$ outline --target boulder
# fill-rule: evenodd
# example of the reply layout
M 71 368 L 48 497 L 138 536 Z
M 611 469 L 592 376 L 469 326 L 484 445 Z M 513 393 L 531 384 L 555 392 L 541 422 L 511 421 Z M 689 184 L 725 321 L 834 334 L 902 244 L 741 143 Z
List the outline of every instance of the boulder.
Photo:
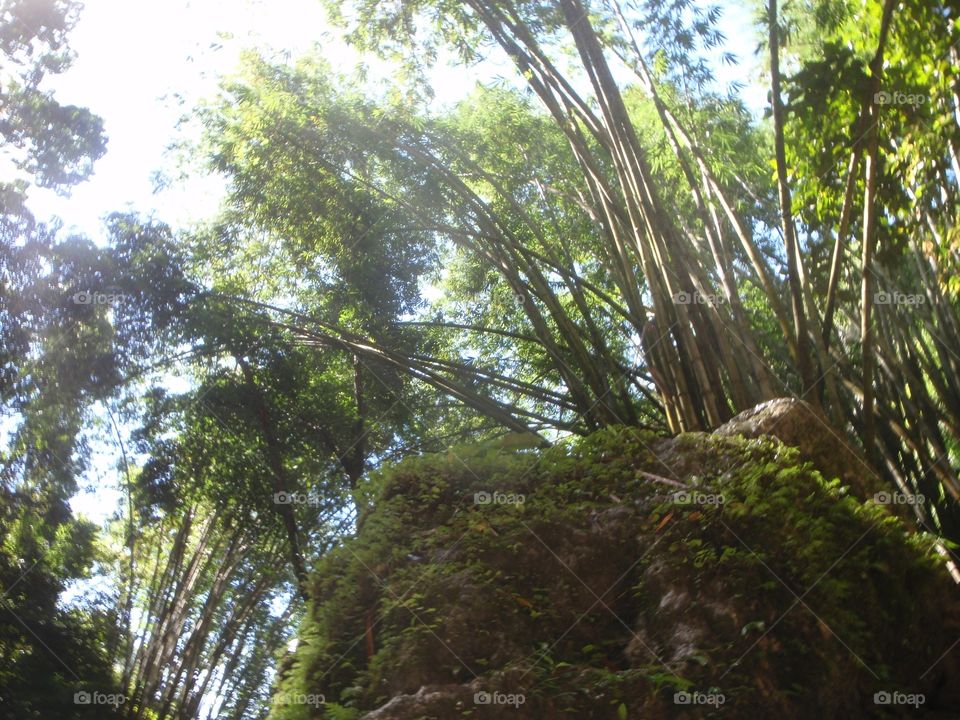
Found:
M 802 456 L 811 462 L 827 479 L 838 478 L 861 500 L 872 498 L 883 486 L 862 455 L 840 431 L 831 425 L 824 415 L 808 403 L 797 398 L 778 398 L 760 404 L 739 414 L 715 430 L 714 434 L 721 436 L 740 436 L 746 438 L 774 437 L 786 445 L 798 448 Z
M 279 692 L 323 694 L 328 703 L 320 714 L 304 714 L 304 708 L 276 704 L 270 720 L 453 720 L 672 719 L 835 718 L 960 717 L 960 598 L 930 540 L 874 502 L 863 502 L 830 478 L 835 475 L 854 485 L 859 474 L 822 452 L 832 434 L 793 401 L 778 401 L 732 421 L 722 431 L 663 438 L 634 428 L 614 427 L 546 449 L 467 447 L 404 461 L 375 474 L 368 489 L 372 500 L 361 530 L 318 561 L 297 650 L 281 665 Z M 812 449 L 823 472 L 816 472 L 797 447 Z

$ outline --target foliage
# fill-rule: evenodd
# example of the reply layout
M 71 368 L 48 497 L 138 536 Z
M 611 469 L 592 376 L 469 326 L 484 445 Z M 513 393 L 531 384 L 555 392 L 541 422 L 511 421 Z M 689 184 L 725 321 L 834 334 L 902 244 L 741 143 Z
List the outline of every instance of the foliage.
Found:
M 84 464 L 83 445 L 78 440 L 84 412 L 91 401 L 108 393 L 116 370 L 107 351 L 112 331 L 101 312 L 84 312 L 64 298 L 64 289 L 97 262 L 92 246 L 76 239 L 58 240 L 57 229 L 37 222 L 24 206 L 30 183 L 64 192 L 87 175 L 106 147 L 100 120 L 84 108 L 61 105 L 39 86 L 45 76 L 65 71 L 71 59 L 65 40 L 79 7 L 75 2 L 6 0 L 0 4 L 0 131 L 4 157 L 20 174 L 0 187 L 0 409 L 20 421 L 4 429 L 10 441 L 0 453 L 0 613 L 0 693 L 4 717 L 35 718 L 102 717 L 112 715 L 113 706 L 76 705 L 75 693 L 116 694 L 109 650 L 117 636 L 108 607 L 67 608 L 60 597 L 74 582 L 90 576 L 97 557 L 94 525 L 72 517 L 67 501 L 76 489 L 76 476 Z
M 0 696 L 17 717 L 74 717 L 71 690 L 120 688 L 130 697 L 118 713 L 136 718 L 264 716 L 278 655 L 308 603 L 296 653 L 279 657 L 280 690 L 324 690 L 327 716 L 347 718 L 422 684 L 485 681 L 509 691 L 520 673 L 533 679 L 530 712 L 662 716 L 666 693 L 719 682 L 712 671 L 779 623 L 769 609 L 794 600 L 793 587 L 883 679 L 899 680 L 906 664 L 931 652 L 923 626 L 939 626 L 941 581 L 922 535 L 904 539 L 901 526 L 872 505 L 861 505 L 774 446 L 696 436 L 766 399 L 803 396 L 860 448 L 887 486 L 927 496 L 915 516 L 947 557 L 960 537 L 960 307 L 957 292 L 958 65 L 956 10 L 942 3 L 823 0 L 768 5 L 757 15 L 771 88 L 769 116 L 756 119 L 740 99 L 717 92 L 711 68 L 722 43 L 719 9 L 688 2 L 417 0 L 326 3 L 353 46 L 388 57 L 402 69 L 390 92 L 369 93 L 312 53 L 292 62 L 247 54 L 216 96 L 195 110 L 203 137 L 183 147 L 227 188 L 220 213 L 185 232 L 129 212 L 108 216 L 102 245 L 35 220 L 26 208 L 31 185 L 67 194 L 106 150 L 102 123 L 87 109 L 59 104 L 43 83 L 73 60 L 66 41 L 80 7 L 70 0 L 0 0 L 0 136 L 13 179 L 0 185 L 0 408 L 6 418 L 0 471 L 0 571 L 6 618 L 0 628 Z M 737 709 L 765 701 L 772 715 L 811 702 L 827 716 L 857 704 L 840 690 L 813 699 L 809 686 L 861 670 L 825 643 L 807 617 L 788 618 L 788 641 L 764 643 L 750 664 L 727 674 Z M 616 618 L 630 616 L 637 635 L 667 647 L 655 624 L 686 628 L 687 619 L 655 604 L 664 587 L 725 598 L 721 644 L 655 663 L 622 637 Z M 84 431 L 115 441 L 124 505 L 102 536 L 68 507 L 91 455 Z M 491 59 L 514 65 L 515 78 L 477 86 L 453 107 L 433 107 L 430 68 L 446 53 L 467 64 Z M 553 571 L 551 546 L 597 581 L 621 582 L 614 617 L 591 606 L 589 623 L 564 636 L 584 588 Z M 691 488 L 717 487 L 728 497 L 722 509 L 691 510 L 666 499 L 661 458 L 650 447 L 673 454 Z M 529 496 L 526 504 L 472 506 L 472 494 L 494 490 Z M 608 551 L 640 538 L 651 552 L 630 568 Z M 273 716 L 294 718 L 320 712 L 302 704 L 273 702 Z M 104 576 L 112 588 L 63 600 Z M 438 452 L 373 474 L 369 471 L 425 450 Z M 600 526 L 605 545 L 575 547 Z M 907 629 L 885 638 L 875 630 L 886 622 Z M 836 574 L 830 565 L 842 547 L 851 549 Z M 468 664 L 450 662 L 441 638 Z

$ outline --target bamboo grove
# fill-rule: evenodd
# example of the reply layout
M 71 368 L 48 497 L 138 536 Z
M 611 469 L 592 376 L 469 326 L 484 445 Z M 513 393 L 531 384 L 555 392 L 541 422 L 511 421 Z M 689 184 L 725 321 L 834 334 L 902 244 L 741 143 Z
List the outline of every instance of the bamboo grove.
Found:
M 954 237 L 957 155 L 956 81 L 947 71 L 954 58 L 955 21 L 941 8 L 887 2 L 858 11 L 820 8 L 839 29 L 868 21 L 875 32 L 844 58 L 848 85 L 812 89 L 849 116 L 832 128 L 825 157 L 807 157 L 794 134 L 807 107 L 797 77 L 783 78 L 784 58 L 796 67 L 800 44 L 825 28 L 799 28 L 772 3 L 763 9 L 770 88 L 769 146 L 775 201 L 738 172 L 737 159 L 712 146 L 702 113 L 722 109 L 722 100 L 704 93 L 696 101 L 678 94 L 678 81 L 695 83 L 703 71 L 682 52 L 692 40 L 669 20 L 693 9 L 685 2 L 665 8 L 565 0 L 559 3 L 445 2 L 361 3 L 347 23 L 353 40 L 364 49 L 394 48 L 415 65 L 451 37 L 470 38 L 476 45 L 460 49 L 468 62 L 486 45 L 501 49 L 563 138 L 571 161 L 556 178 L 530 164 L 525 178 L 506 178 L 441 124 L 359 100 L 312 120 L 266 111 L 274 144 L 301 148 L 289 160 L 312 173 L 365 191 L 403 218 L 407 232 L 429 234 L 489 263 L 521 307 L 525 327 L 515 342 L 535 345 L 549 368 L 536 383 L 499 370 L 408 351 L 287 310 L 284 321 L 315 342 L 333 344 L 372 362 L 397 366 L 510 428 L 584 431 L 610 424 L 661 422 L 672 432 L 709 429 L 763 400 L 790 394 L 812 402 L 834 428 L 852 427 L 875 471 L 904 490 L 934 498 L 934 517 L 920 518 L 954 537 L 957 518 L 958 316 L 949 278 L 956 265 Z M 931 28 L 935 64 L 922 106 L 903 109 L 883 102 L 915 77 L 888 78 L 884 67 L 913 49 L 910 26 L 917 21 Z M 284 213 L 266 199 L 268 164 L 258 169 L 228 149 L 215 155 L 215 167 L 235 180 L 238 203 L 249 211 Z M 638 89 L 659 127 L 657 139 L 671 154 L 678 181 L 666 187 L 651 163 L 650 132 L 639 133 L 628 102 Z M 586 278 L 570 226 L 561 227 L 555 213 L 582 213 L 604 281 Z M 288 102 L 311 102 L 302 77 L 260 66 L 261 82 L 277 83 Z M 207 119 L 216 135 L 243 121 L 244 105 L 263 101 L 248 88 L 237 93 L 240 109 Z M 477 335 L 503 329 L 446 321 L 431 327 Z M 558 47 L 575 52 L 572 69 L 561 70 Z M 693 21 L 710 45 L 709 17 Z M 682 38 L 656 40 L 651 25 Z M 463 378 L 480 381 L 497 392 L 480 392 Z M 631 339 L 626 349 L 613 340 L 611 331 Z M 827 56 L 836 52 L 828 36 L 820 40 Z M 807 74 L 835 69 L 810 63 Z M 891 187 L 905 171 L 914 181 Z M 757 325 L 772 319 L 777 333 Z M 888 302 L 908 294 L 912 304 Z M 624 70 L 633 74 L 625 92 Z
M 128 696 L 115 715 L 132 719 L 266 717 L 286 647 L 309 599 L 313 564 L 362 523 L 368 471 L 397 458 L 477 440 L 543 443 L 623 423 L 667 434 L 709 430 L 766 400 L 789 396 L 810 402 L 825 426 L 863 452 L 863 471 L 912 498 L 918 524 L 940 538 L 945 555 L 960 541 L 960 79 L 960 32 L 954 7 L 925 0 L 762 2 L 753 7 L 757 62 L 767 95 L 753 107 L 714 76 L 726 62 L 721 9 L 686 0 L 326 0 L 330 21 L 354 48 L 403 71 L 380 85 L 330 66 L 319 51 L 297 58 L 249 51 L 216 94 L 189 111 L 176 145 L 185 176 L 213 175 L 226 196 L 216 215 L 181 231 L 128 211 L 107 217 L 102 245 L 33 219 L 25 201 L 28 184 L 63 190 L 85 179 L 106 148 L 103 125 L 86 109 L 60 106 L 38 83 L 69 66 L 66 42 L 78 5 L 12 0 L 0 9 L 0 133 L 30 182 L 0 183 L 0 437 L 0 573 L 3 607 L 24 620 L 0 626 L 0 684 L 30 699 L 15 709 L 44 716 L 82 685 L 42 649 L 50 645 L 86 678 Z M 122 504 L 101 535 L 69 507 L 98 440 L 118 455 Z M 477 86 L 446 105 L 435 97 L 436 69 L 448 61 L 477 74 Z M 111 582 L 80 611 L 57 600 L 72 581 L 93 578 L 93 566 Z M 70 300 L 79 292 L 116 295 L 110 304 Z M 54 690 L 38 694 L 32 685 L 49 676 Z

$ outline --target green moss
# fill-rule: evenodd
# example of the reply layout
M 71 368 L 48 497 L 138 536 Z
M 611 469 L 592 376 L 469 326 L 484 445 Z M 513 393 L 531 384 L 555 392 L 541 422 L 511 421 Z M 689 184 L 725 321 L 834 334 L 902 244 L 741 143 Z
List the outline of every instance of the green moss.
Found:
M 563 717 L 592 708 L 590 717 L 631 717 L 671 706 L 674 691 L 717 688 L 726 695 L 725 711 L 761 707 L 791 718 L 790 708 L 810 707 L 849 712 L 874 688 L 908 689 L 916 663 L 935 660 L 940 644 L 909 642 L 943 620 L 945 580 L 926 537 L 911 534 L 881 507 L 853 500 L 837 482 L 827 482 L 792 450 L 773 442 L 691 434 L 668 440 L 628 428 L 612 428 L 538 452 L 479 446 L 411 459 L 375 474 L 366 490 L 369 506 L 356 537 L 322 558 L 315 570 L 310 608 L 300 634 L 301 642 L 280 683 L 283 691 L 323 693 L 331 702 L 326 717 L 345 718 L 425 685 L 465 685 L 478 677 L 486 687 L 525 692 L 529 717 Z M 678 502 L 671 480 L 723 501 L 707 505 Z M 475 493 L 500 493 L 523 504 L 475 504 Z M 281 707 L 270 718 L 286 720 L 305 717 L 303 708 Z M 367 658 L 365 632 L 374 621 L 375 654 Z M 462 705 L 462 717 L 483 717 L 484 707 Z

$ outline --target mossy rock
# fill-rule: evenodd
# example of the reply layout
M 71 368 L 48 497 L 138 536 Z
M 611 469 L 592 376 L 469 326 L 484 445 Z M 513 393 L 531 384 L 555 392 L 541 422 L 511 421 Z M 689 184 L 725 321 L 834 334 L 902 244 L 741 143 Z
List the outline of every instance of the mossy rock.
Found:
M 960 717 L 960 623 L 957 589 L 943 570 L 930 538 L 915 533 L 881 506 L 854 498 L 838 480 L 826 480 L 793 449 L 773 440 L 690 433 L 669 440 L 618 426 L 541 451 L 478 446 L 407 460 L 375 475 L 368 488 L 370 504 L 356 535 L 321 560 L 314 574 L 312 597 L 296 653 L 285 659 L 278 686 L 281 694 L 323 694 L 326 705 L 274 704 L 273 720 L 317 718 L 518 718 L 831 718 Z

